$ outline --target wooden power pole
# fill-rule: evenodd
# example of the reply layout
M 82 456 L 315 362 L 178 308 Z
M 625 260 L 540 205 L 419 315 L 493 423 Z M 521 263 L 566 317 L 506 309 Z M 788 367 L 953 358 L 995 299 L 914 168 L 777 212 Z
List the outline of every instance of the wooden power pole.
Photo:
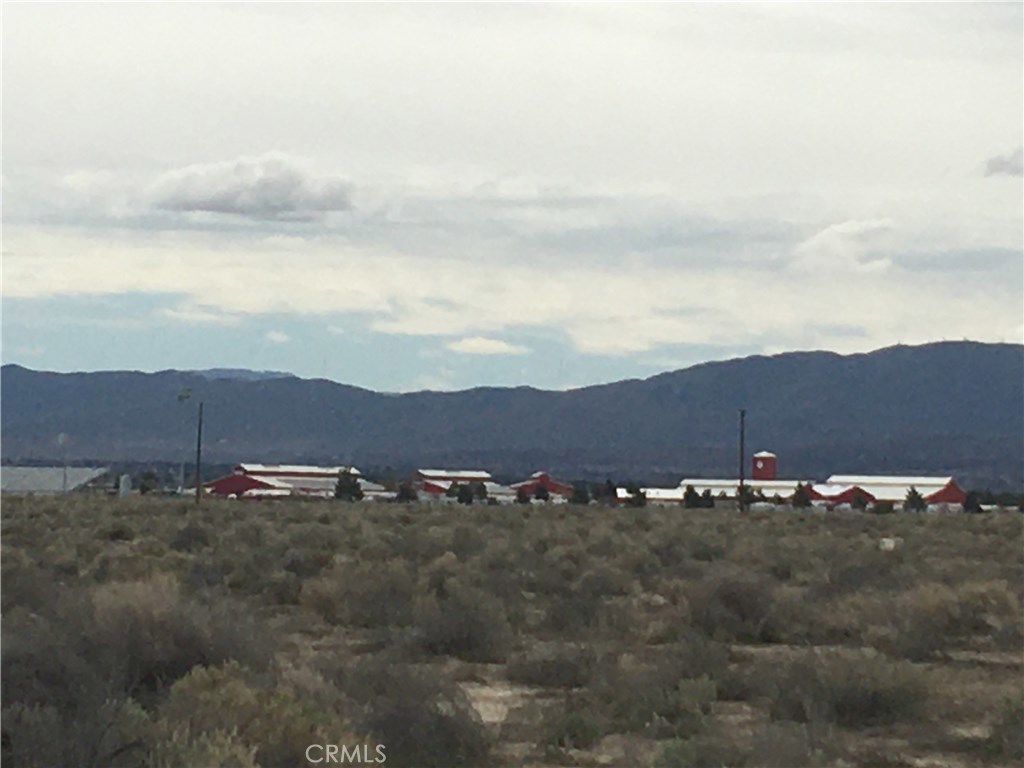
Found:
M 739 487 L 738 491 L 739 501 L 739 508 L 742 513 L 746 509 L 745 476 L 745 409 L 740 409 L 739 414 Z
M 200 401 L 198 409 L 197 440 L 196 445 L 196 478 L 195 503 L 200 505 L 201 495 L 201 458 L 202 438 L 203 416 L 203 403 Z

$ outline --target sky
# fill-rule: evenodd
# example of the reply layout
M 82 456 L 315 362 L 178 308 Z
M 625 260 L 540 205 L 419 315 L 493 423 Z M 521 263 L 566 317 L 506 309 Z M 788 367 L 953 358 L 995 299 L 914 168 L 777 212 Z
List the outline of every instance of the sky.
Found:
M 1021 4 L 132 4 L 4 4 L 2 11 L 2 361 L 50 371 L 231 368 L 283 371 L 386 391 L 527 385 L 555 389 L 646 376 L 711 360 L 814 348 L 846 353 L 947 339 L 1021 343 L 1024 330 L 1022 139 L 1024 114 L 1024 22 Z

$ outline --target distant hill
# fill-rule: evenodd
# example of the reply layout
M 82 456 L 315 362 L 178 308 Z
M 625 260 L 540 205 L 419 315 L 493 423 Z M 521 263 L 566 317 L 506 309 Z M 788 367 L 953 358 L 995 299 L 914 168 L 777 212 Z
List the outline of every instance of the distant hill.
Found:
M 319 461 L 404 470 L 418 465 L 484 467 L 498 475 L 514 476 L 544 467 L 570 478 L 679 482 L 680 476 L 735 476 L 738 408 L 747 408 L 748 452 L 768 448 L 778 453 L 781 476 L 822 477 L 835 472 L 954 473 L 968 484 L 1017 489 L 1024 483 L 1024 352 L 1022 345 L 946 342 L 919 346 L 896 346 L 857 356 L 808 351 L 709 363 L 648 378 L 559 392 L 528 388 L 480 388 L 450 393 L 382 394 L 329 381 L 281 376 L 214 376 L 197 372 L 111 372 L 56 374 L 10 365 L 2 367 L 2 455 L 4 460 L 58 458 L 57 434 L 69 435 L 65 448 L 69 459 L 182 461 L 194 450 L 195 402 L 206 402 L 205 455 L 212 462 L 259 461 Z M 193 399 L 178 403 L 177 393 L 190 387 Z

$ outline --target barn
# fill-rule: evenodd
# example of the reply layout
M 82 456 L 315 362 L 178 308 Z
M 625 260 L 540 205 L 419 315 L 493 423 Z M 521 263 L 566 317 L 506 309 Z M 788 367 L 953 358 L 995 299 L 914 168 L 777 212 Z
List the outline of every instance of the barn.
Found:
M 539 488 L 544 488 L 552 496 L 559 496 L 565 498 L 570 498 L 575 490 L 572 484 L 555 479 L 548 472 L 539 471 L 533 473 L 528 479 L 511 485 L 512 491 L 518 493 L 521 489 L 532 498 Z
M 327 467 L 304 465 L 274 465 L 250 463 L 243 463 L 235 466 L 231 474 L 206 483 L 204 487 L 209 494 L 224 497 L 264 498 L 278 496 L 300 496 L 326 498 L 333 497 L 339 474 L 347 471 L 359 477 L 360 471 L 353 467 Z M 359 478 L 361 486 L 365 482 Z
M 829 486 L 855 486 L 874 500 L 896 502 L 901 502 L 905 500 L 910 489 L 915 488 L 928 504 L 963 504 L 967 493 L 960 487 L 952 476 L 882 476 L 860 475 L 831 475 L 826 482 Z

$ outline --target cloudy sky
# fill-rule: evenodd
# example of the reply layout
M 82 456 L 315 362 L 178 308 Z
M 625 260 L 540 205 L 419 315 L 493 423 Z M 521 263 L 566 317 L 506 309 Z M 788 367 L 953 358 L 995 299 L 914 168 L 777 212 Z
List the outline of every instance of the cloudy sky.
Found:
M 712 359 L 801 349 L 851 352 L 945 339 L 1021 342 L 1024 288 L 1022 272 L 1022 5 L 1012 4 L 806 5 L 5 5 L 3 11 L 3 361 L 52 370 L 238 367 L 287 371 L 391 391 L 497 384 L 561 388 L 651 374 Z

